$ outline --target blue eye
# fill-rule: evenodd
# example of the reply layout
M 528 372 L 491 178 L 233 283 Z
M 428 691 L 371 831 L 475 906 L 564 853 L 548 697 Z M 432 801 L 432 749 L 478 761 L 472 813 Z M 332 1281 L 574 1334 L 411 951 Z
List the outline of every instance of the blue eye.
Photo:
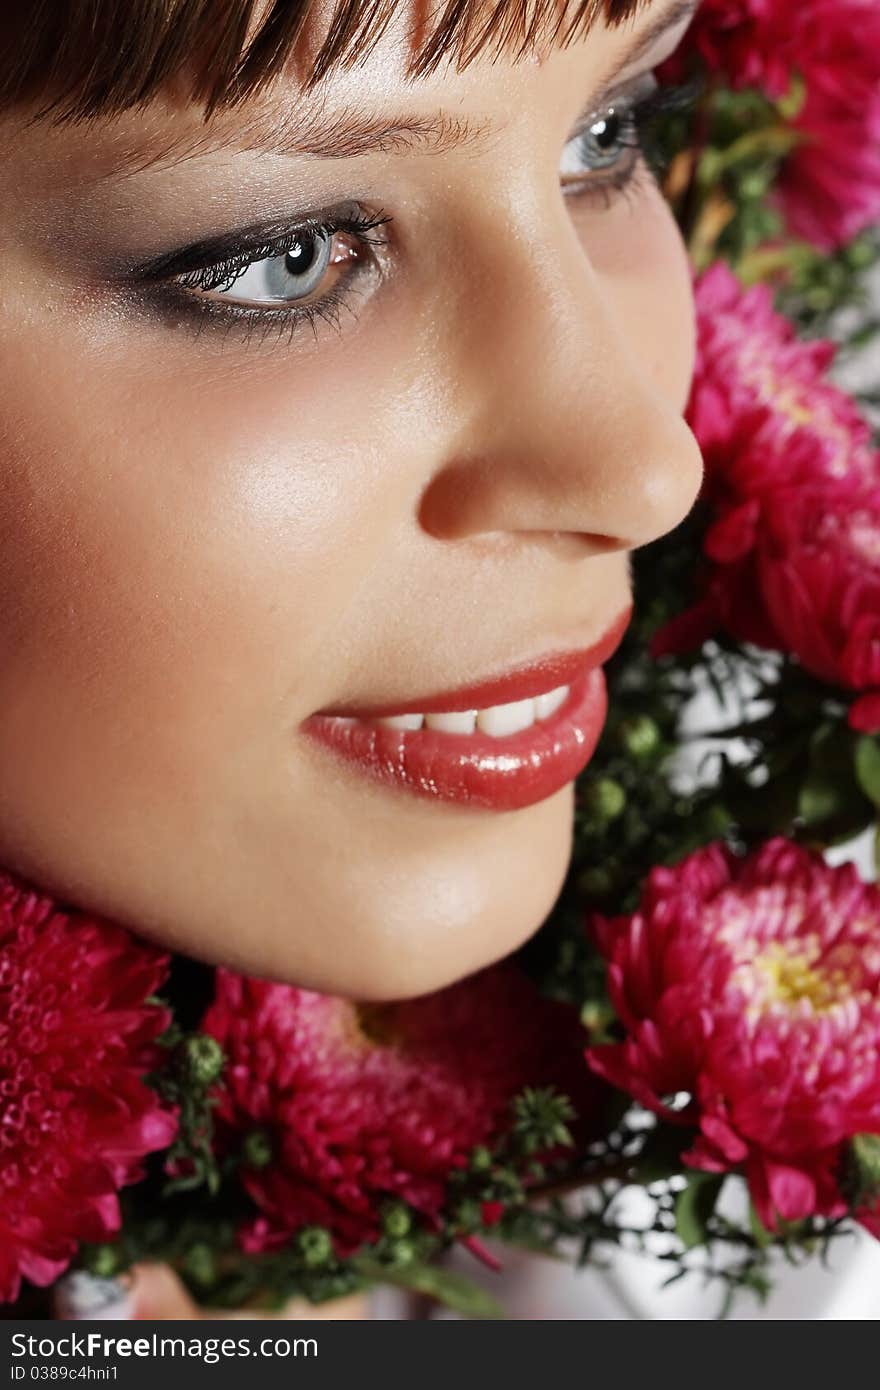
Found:
M 661 172 L 662 160 L 653 135 L 659 116 L 668 111 L 686 111 L 692 108 L 702 89 L 702 79 L 675 86 L 661 87 L 652 73 L 646 79 L 649 85 L 646 95 L 623 96 L 594 111 L 584 125 L 564 146 L 559 169 L 561 183 L 569 195 L 625 189 L 635 184 L 639 175 L 651 172 L 656 176 Z
M 350 253 L 334 258 L 332 253 L 337 238 L 320 233 L 304 232 L 287 250 L 260 258 L 243 267 L 233 269 L 221 284 L 214 287 L 213 293 L 238 301 L 259 304 L 286 304 L 307 298 L 320 288 L 331 264 L 352 258 Z
M 282 312 L 312 314 L 336 310 L 342 303 L 347 284 L 367 268 L 367 246 L 386 244 L 384 239 L 369 236 L 370 230 L 392 219 L 384 214 L 372 216 L 356 211 L 311 218 L 288 230 L 265 229 L 231 248 L 218 244 L 200 244 L 146 267 L 145 278 L 187 293 L 188 298 L 200 301 L 205 309 L 227 306 L 229 312 Z
M 640 133 L 637 126 L 634 107 L 615 104 L 593 118 L 588 128 L 575 136 L 565 145 L 560 163 L 560 174 L 564 181 L 616 166 L 622 162 L 621 150 L 640 149 Z

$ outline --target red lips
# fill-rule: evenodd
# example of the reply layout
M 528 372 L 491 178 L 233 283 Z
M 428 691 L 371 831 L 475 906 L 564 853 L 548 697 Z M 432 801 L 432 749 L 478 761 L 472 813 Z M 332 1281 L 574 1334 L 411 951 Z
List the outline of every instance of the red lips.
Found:
M 371 779 L 427 797 L 499 811 L 518 809 L 545 799 L 573 780 L 588 763 L 600 736 L 607 710 L 607 694 L 601 664 L 609 659 L 620 642 L 631 618 L 631 606 L 617 618 L 600 640 L 587 649 L 548 657 L 465 688 L 397 701 L 392 705 L 364 707 L 341 706 L 312 716 L 303 723 L 303 731 Z M 566 684 L 570 687 L 568 698 L 552 716 L 514 734 L 496 738 L 477 730 L 471 734 L 455 734 L 426 729 L 403 731 L 367 722 L 381 717 L 414 712 L 435 713 L 485 708 L 538 696 Z

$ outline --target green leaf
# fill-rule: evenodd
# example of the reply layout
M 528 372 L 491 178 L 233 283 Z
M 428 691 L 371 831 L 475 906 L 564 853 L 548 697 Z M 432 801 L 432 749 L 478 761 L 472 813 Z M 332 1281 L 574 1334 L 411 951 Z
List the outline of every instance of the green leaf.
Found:
M 855 751 L 855 770 L 859 785 L 864 793 L 876 806 L 880 806 L 880 739 L 865 734 L 857 740 Z
M 840 813 L 841 808 L 840 789 L 836 781 L 819 772 L 813 771 L 806 777 L 801 785 L 798 802 L 798 813 L 807 826 L 815 826 L 833 819 Z
M 848 832 L 855 833 L 872 819 L 872 802 L 866 798 L 853 761 L 853 735 L 847 727 L 829 722 L 819 726 L 811 737 L 809 767 L 799 793 L 798 812 L 808 829 L 818 828 L 826 838 Z
M 850 1146 L 850 1155 L 853 1168 L 858 1200 L 873 1199 L 880 1193 L 880 1135 L 868 1134 L 860 1134 L 853 1137 Z
M 471 1318 L 496 1320 L 507 1318 L 504 1309 L 489 1293 L 463 1275 L 436 1265 L 418 1264 L 401 1267 L 387 1266 L 366 1256 L 354 1256 L 351 1262 L 359 1274 L 377 1283 L 393 1284 L 431 1298 Z
M 678 1196 L 675 1209 L 676 1231 L 686 1250 L 705 1243 L 708 1238 L 707 1224 L 714 1211 L 725 1175 L 698 1172 L 689 1175 L 687 1185 Z

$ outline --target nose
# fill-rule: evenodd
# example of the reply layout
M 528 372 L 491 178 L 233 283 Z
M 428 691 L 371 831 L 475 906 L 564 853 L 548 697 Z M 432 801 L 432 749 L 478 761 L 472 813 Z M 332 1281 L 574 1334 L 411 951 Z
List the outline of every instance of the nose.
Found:
M 477 237 L 474 244 L 490 248 L 449 310 L 441 341 L 456 439 L 420 497 L 419 519 L 424 531 L 443 540 L 459 540 L 486 533 L 515 534 L 588 553 L 637 548 L 672 530 L 690 510 L 700 489 L 703 468 L 700 449 L 682 414 L 687 384 L 676 400 L 663 380 L 663 353 L 675 333 L 678 358 L 692 366 L 694 329 L 690 285 L 669 294 L 671 312 L 659 326 L 656 320 L 663 287 L 653 287 L 650 322 L 633 322 L 631 287 L 620 301 L 631 306 L 626 316 L 617 305 L 614 283 L 595 271 L 564 207 L 552 245 L 545 239 L 538 255 L 526 237 L 510 236 Z

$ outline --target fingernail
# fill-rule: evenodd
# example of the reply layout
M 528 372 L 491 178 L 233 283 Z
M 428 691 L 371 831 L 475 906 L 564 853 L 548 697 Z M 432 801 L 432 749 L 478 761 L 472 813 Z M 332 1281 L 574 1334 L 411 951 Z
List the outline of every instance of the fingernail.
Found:
M 124 1320 L 133 1318 L 133 1304 L 127 1284 L 120 1279 L 95 1276 L 85 1271 L 76 1271 L 63 1277 L 55 1287 L 55 1303 L 57 1316 L 64 1320 Z

